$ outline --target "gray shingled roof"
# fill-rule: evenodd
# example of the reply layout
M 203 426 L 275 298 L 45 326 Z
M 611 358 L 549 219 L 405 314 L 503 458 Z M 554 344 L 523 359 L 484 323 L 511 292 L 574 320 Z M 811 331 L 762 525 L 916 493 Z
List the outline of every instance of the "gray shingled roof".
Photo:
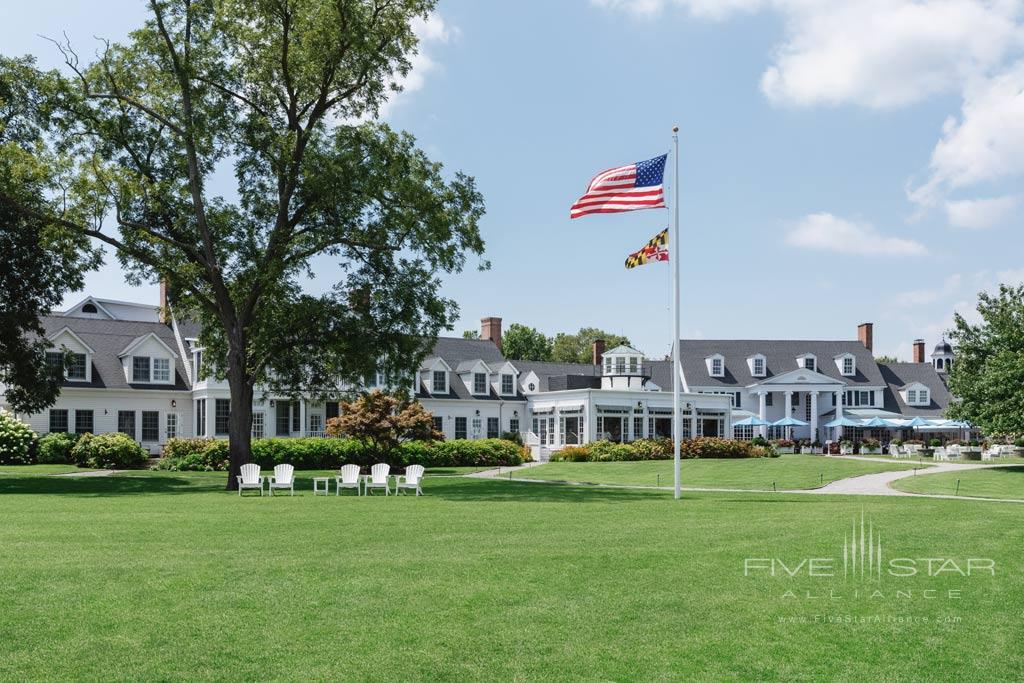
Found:
M 888 385 L 884 395 L 884 410 L 900 413 L 907 416 L 940 417 L 950 402 L 951 396 L 943 378 L 930 363 L 904 363 L 879 364 L 880 370 Z M 917 381 L 928 388 L 931 402 L 930 406 L 926 407 L 906 405 L 899 392 L 900 388 Z
M 440 357 L 453 369 L 463 368 L 470 370 L 477 360 L 481 360 L 490 367 L 495 368 L 505 360 L 495 343 L 490 340 L 470 339 L 450 337 L 439 337 L 431 353 L 428 358 Z M 417 389 L 417 397 L 421 398 L 475 400 L 488 401 L 524 401 L 525 397 L 517 391 L 517 396 L 501 396 L 491 390 L 487 396 L 474 395 L 457 374 L 453 373 L 449 379 L 449 392 L 446 396 L 429 392 L 427 387 L 421 382 Z
M 739 388 L 798 369 L 796 357 L 809 353 L 816 356 L 819 373 L 852 385 L 882 386 L 886 384 L 870 351 L 858 341 L 744 340 L 682 340 L 680 348 L 683 368 L 688 383 L 692 386 L 709 386 L 727 388 Z M 835 357 L 846 353 L 854 355 L 856 359 L 856 376 L 843 377 L 834 361 Z M 713 377 L 709 375 L 705 358 L 720 353 L 725 359 L 724 377 Z M 766 356 L 766 377 L 753 377 L 746 359 L 758 354 Z M 663 387 L 666 380 L 671 387 L 671 369 L 664 373 L 654 373 L 654 381 Z
M 42 316 L 41 321 L 47 337 L 66 327 L 76 334 L 95 352 L 92 358 L 92 382 L 88 384 L 80 382 L 65 382 L 63 386 L 116 389 L 155 390 L 171 390 L 186 391 L 190 390 L 184 379 L 185 375 L 180 352 L 170 327 L 160 323 L 125 321 L 57 316 Z M 173 386 L 164 385 L 132 384 L 126 381 L 118 354 L 134 340 L 154 332 L 178 357 L 175 361 L 175 382 Z
M 522 376 L 531 371 L 537 375 L 540 383 L 538 387 L 538 391 L 548 391 L 565 389 L 567 382 L 556 382 L 557 388 L 552 388 L 550 380 L 554 378 L 573 376 L 574 377 L 599 377 L 601 373 L 599 366 L 588 364 L 512 360 L 513 365 L 519 370 Z M 575 383 L 586 383 L 586 380 L 579 380 Z

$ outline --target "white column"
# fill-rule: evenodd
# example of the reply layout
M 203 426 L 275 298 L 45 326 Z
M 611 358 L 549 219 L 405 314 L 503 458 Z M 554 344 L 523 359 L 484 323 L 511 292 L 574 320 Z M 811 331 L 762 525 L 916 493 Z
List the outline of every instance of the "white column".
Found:
M 784 417 L 792 417 L 792 401 L 793 391 L 785 391 L 785 400 Z
M 813 391 L 808 393 L 811 407 L 811 419 L 810 421 L 811 437 L 812 442 L 818 438 L 817 434 L 818 424 L 818 391 Z
M 767 421 L 767 391 L 758 391 L 759 401 L 759 418 L 763 421 Z M 764 438 L 767 436 L 767 426 L 763 425 L 759 427 L 759 434 Z
M 840 391 L 836 391 L 834 396 L 835 410 L 835 414 L 837 419 L 843 417 L 843 401 L 842 401 L 844 393 Z
M 300 427 L 299 436 L 307 436 L 307 418 L 306 403 L 305 399 L 299 398 L 299 403 Z

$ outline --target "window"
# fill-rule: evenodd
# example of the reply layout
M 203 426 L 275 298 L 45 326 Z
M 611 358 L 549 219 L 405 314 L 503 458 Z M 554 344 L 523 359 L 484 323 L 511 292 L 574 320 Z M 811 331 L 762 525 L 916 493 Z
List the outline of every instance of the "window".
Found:
M 276 403 L 276 434 L 279 436 L 287 436 L 290 432 L 290 414 L 289 412 L 290 402 L 286 400 L 278 400 Z
M 857 405 L 874 406 L 874 391 L 859 391 L 857 398 Z
M 166 438 L 169 440 L 178 437 L 178 415 L 175 413 L 167 413 L 166 418 Z
M 908 390 L 907 395 L 907 404 L 917 404 L 917 390 Z
M 792 405 L 795 406 L 799 406 L 800 404 L 800 398 L 801 394 L 795 391 L 792 395 Z
M 215 399 L 215 435 L 226 435 L 229 433 L 230 411 L 230 399 Z
M 472 436 L 475 440 L 480 437 L 482 429 L 482 419 L 478 417 L 474 417 L 472 421 Z
M 432 419 L 433 423 L 433 429 L 438 432 L 443 433 L 443 418 L 435 415 Z
M 68 432 L 69 424 L 69 417 L 67 409 L 51 409 L 49 412 L 49 432 L 60 432 L 64 433 Z
M 324 434 L 322 416 L 316 413 L 311 413 L 309 416 L 309 426 L 311 435 L 316 436 L 323 436 Z
M 67 368 L 66 378 L 73 380 L 86 380 L 87 376 L 86 355 L 79 353 L 72 353 L 71 360 Z
M 605 374 L 611 374 L 612 368 L 612 359 L 609 357 L 604 357 L 604 364 Z
M 520 422 L 518 418 L 512 418 L 509 422 L 509 431 L 513 433 L 519 433 L 520 429 Z
M 514 393 L 514 376 L 511 374 L 501 374 L 501 390 L 502 394 L 509 395 Z
M 432 393 L 444 393 L 446 390 L 446 372 L 442 370 L 435 370 L 432 374 Z
M 816 371 L 816 359 L 812 357 L 804 357 L 804 369 L 811 371 Z
M 920 390 L 918 396 L 918 400 L 920 404 L 926 404 L 930 403 L 929 393 L 928 390 Z
M 251 435 L 253 439 L 260 439 L 265 438 L 266 423 L 265 412 L 263 411 L 253 411 Z
M 196 436 L 202 437 L 206 436 L 206 399 L 200 399 L 196 401 Z
M 75 410 L 75 433 L 77 434 L 94 433 L 94 416 L 92 410 Z
M 136 415 L 134 411 L 118 411 L 117 422 L 117 431 L 125 434 L 134 439 L 136 438 Z
M 499 438 L 500 434 L 500 428 L 499 419 L 496 417 L 489 417 L 487 420 L 487 438 L 494 439 Z
M 773 406 L 773 393 L 769 391 L 766 395 L 766 406 L 771 407 L 769 406 Z
M 455 439 L 467 439 L 467 417 L 455 417 Z
M 487 375 L 484 373 L 474 373 L 473 378 L 473 392 L 476 394 L 487 394 Z
M 765 359 L 757 357 L 753 361 L 753 374 L 756 376 L 763 376 L 765 373 Z
M 738 408 L 742 408 L 742 392 L 735 392 L 734 396 L 733 407 Z
M 845 357 L 842 362 L 842 374 L 845 376 L 851 376 L 855 374 L 855 359 L 852 357 Z
M 195 352 L 193 356 L 193 375 L 194 381 L 199 381 L 201 377 L 202 365 L 202 350 Z
M 144 442 L 159 442 L 159 411 L 142 411 L 141 418 L 141 430 L 142 436 L 141 440 Z
M 132 374 L 133 382 L 149 382 L 151 378 L 150 373 L 150 358 L 141 356 L 133 356 L 133 370 Z
M 711 365 L 711 372 L 712 376 L 719 377 L 723 375 L 723 360 L 720 358 L 713 358 Z
M 325 409 L 326 419 L 329 420 L 335 418 L 339 416 L 339 402 L 327 402 L 325 405 Z
M 632 355 L 629 359 L 629 370 L 630 374 L 637 374 L 638 370 L 638 358 Z
M 291 422 L 292 432 L 299 433 L 302 429 L 300 405 L 299 401 L 292 401 L 291 404 L 292 417 Z
M 166 358 L 153 358 L 153 369 L 152 382 L 170 382 L 170 359 Z
M 81 313 L 94 314 L 98 313 L 98 309 L 93 303 L 87 303 L 82 306 Z
M 808 399 L 805 406 L 805 421 L 811 422 L 812 417 L 812 402 Z
M 634 440 L 643 438 L 643 418 L 635 416 L 633 420 L 633 438 Z
M 626 370 L 626 361 L 625 357 L 615 357 L 615 374 L 621 375 L 625 374 Z
M 55 373 L 62 373 L 64 362 L 62 353 L 58 351 L 47 351 L 45 354 L 45 361 L 48 368 Z

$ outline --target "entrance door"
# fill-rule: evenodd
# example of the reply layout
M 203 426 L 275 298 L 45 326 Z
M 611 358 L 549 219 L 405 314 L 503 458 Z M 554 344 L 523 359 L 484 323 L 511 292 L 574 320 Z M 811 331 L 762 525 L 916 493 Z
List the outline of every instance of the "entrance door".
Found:
M 702 435 L 705 437 L 719 437 L 719 420 L 715 418 L 709 419 L 702 419 Z

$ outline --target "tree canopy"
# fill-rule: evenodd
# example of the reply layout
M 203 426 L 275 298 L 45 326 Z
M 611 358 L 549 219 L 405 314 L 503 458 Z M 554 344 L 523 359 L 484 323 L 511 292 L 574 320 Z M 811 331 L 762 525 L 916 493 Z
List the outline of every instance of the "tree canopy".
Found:
M 0 203 L 38 231 L 53 227 L 86 265 L 90 238 L 113 249 L 131 283 L 167 281 L 176 315 L 201 321 L 205 366 L 228 380 L 231 391 L 229 480 L 249 455 L 252 400 L 256 384 L 280 393 L 330 393 L 342 382 L 356 382 L 379 366 L 391 378 L 409 377 L 439 331 L 457 320 L 458 307 L 440 294 L 440 275 L 462 271 L 468 256 L 484 253 L 478 226 L 484 204 L 471 176 L 446 172 L 417 148 L 413 137 L 374 120 L 397 78 L 408 72 L 417 41 L 410 22 L 431 12 L 435 0 L 148 0 L 150 18 L 122 44 L 102 42 L 95 62 L 83 63 L 69 41 L 56 44 L 67 62 L 64 72 L 36 70 L 30 59 L 0 64 L 0 91 L 25 94 L 5 99 L 6 125 L 24 131 L 20 145 L 0 148 Z M 339 273 L 335 282 L 319 282 L 320 295 L 303 291 L 303 278 L 312 278 L 313 257 L 334 259 Z M 212 193 L 216 178 L 234 178 L 226 197 Z M 19 192 L 18 178 L 38 176 L 38 186 Z
M 366 441 L 383 460 L 402 442 L 412 440 L 430 441 L 443 439 L 443 435 L 433 428 L 433 415 L 419 403 L 411 401 L 408 397 L 395 395 L 375 390 L 350 402 L 342 402 L 339 416 L 328 420 L 326 430 L 329 436 L 345 436 Z
M 976 324 L 969 323 L 961 314 L 956 314 L 950 336 L 956 356 L 949 375 L 949 389 L 956 398 L 947 411 L 951 418 L 968 421 L 990 434 L 1024 435 L 1024 310 L 1024 286 L 1001 285 L 997 294 L 981 292 L 976 309 L 982 320 Z
M 625 336 L 613 334 L 595 327 L 583 327 L 576 334 L 558 333 L 552 341 L 552 360 L 557 362 L 576 363 L 592 363 L 593 341 L 600 339 L 604 340 L 608 349 L 621 345 L 630 345 L 630 341 Z
M 535 328 L 513 322 L 502 336 L 502 350 L 505 357 L 515 360 L 551 361 L 551 340 Z

